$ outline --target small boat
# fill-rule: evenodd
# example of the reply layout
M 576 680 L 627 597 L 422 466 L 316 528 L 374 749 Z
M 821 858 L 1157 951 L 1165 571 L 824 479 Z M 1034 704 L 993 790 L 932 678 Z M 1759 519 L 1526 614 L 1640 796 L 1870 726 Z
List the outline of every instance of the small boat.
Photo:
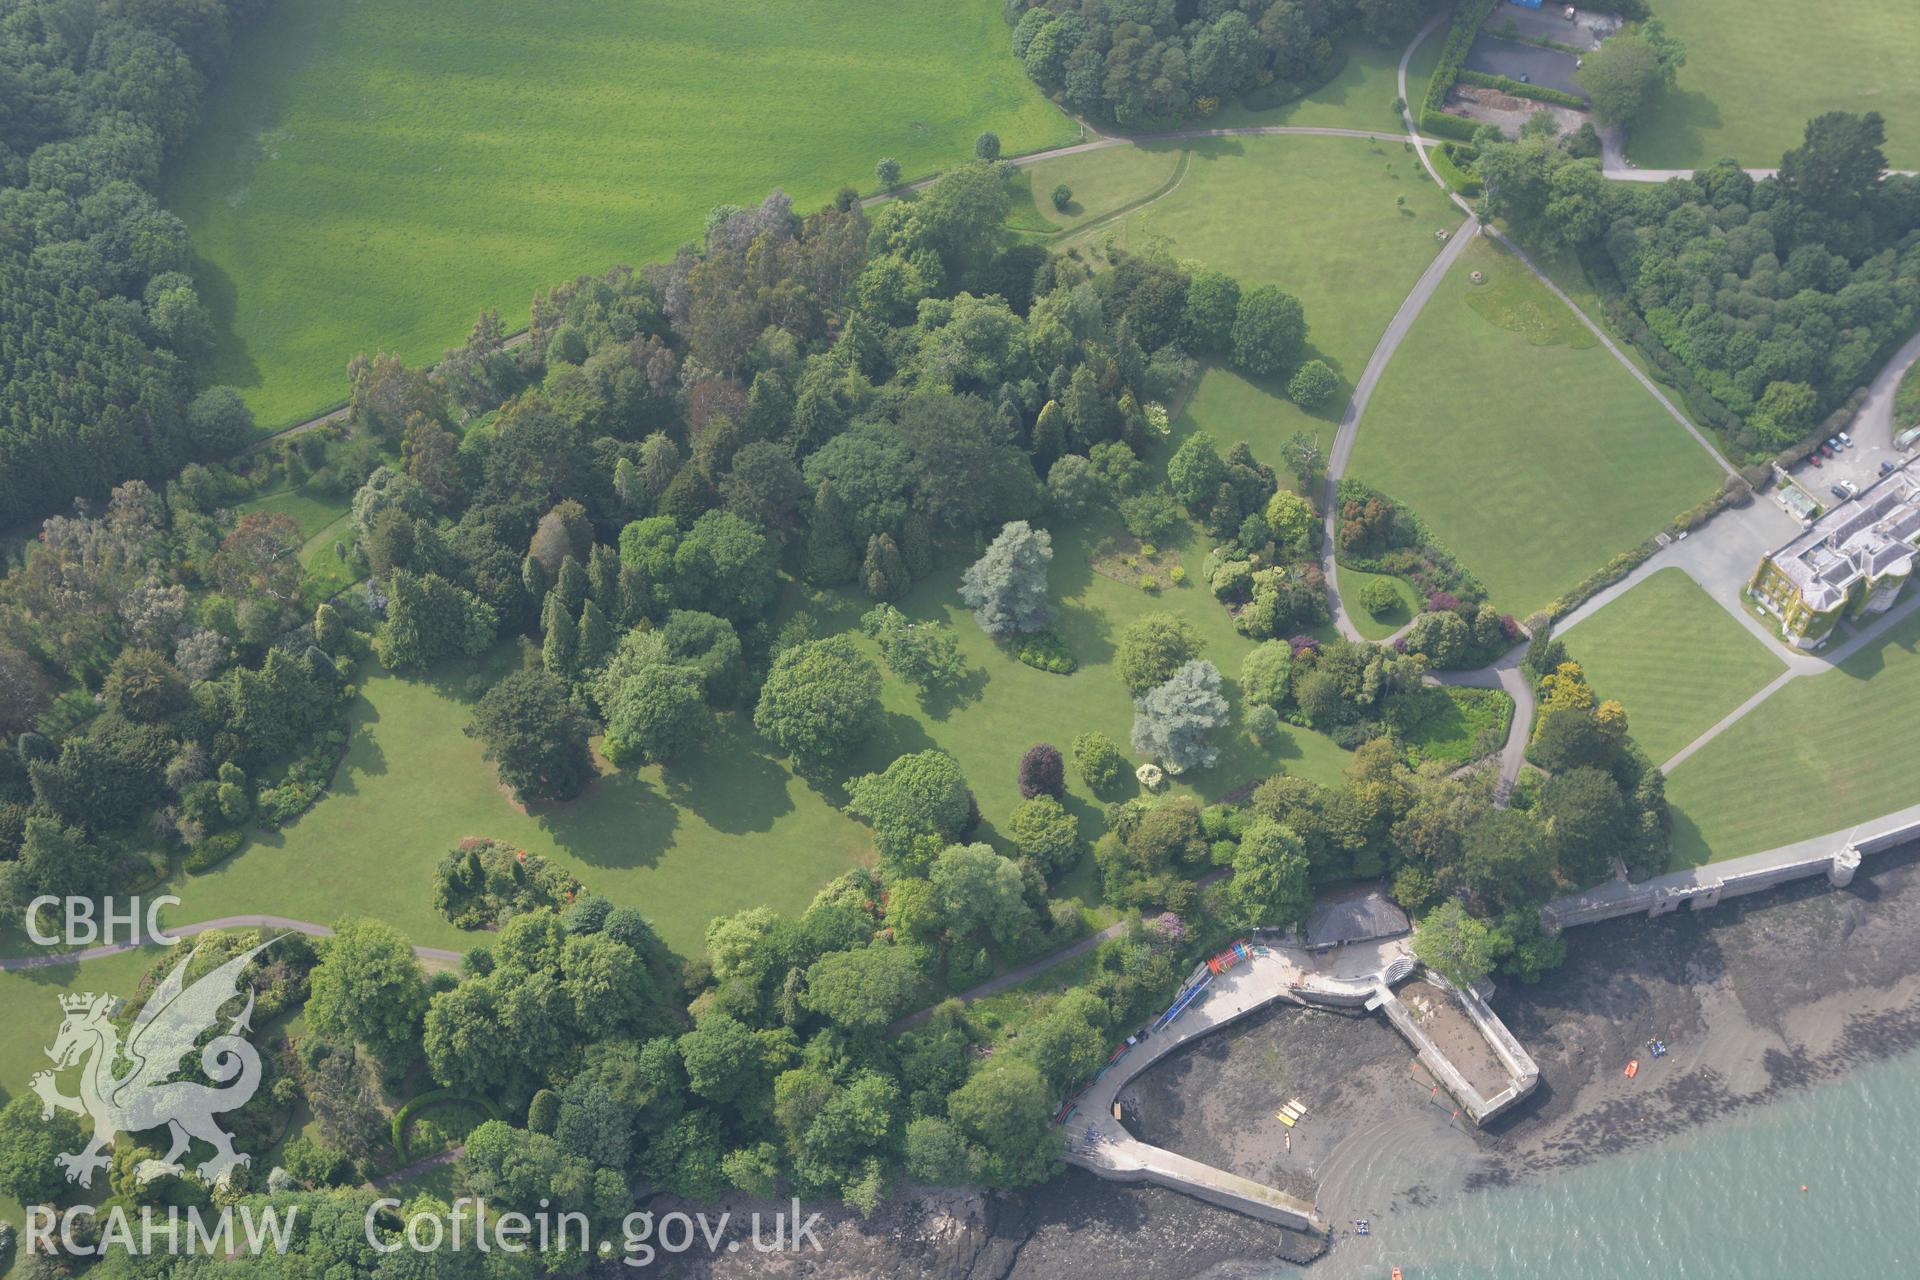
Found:
M 1392 1267 L 1392 1280 L 1403 1280 L 1402 1269 L 1398 1266 Z
M 1640 1064 L 1639 1058 L 1634 1058 L 1629 1061 L 1624 1070 L 1625 1076 L 1630 1079 L 1636 1077 Z

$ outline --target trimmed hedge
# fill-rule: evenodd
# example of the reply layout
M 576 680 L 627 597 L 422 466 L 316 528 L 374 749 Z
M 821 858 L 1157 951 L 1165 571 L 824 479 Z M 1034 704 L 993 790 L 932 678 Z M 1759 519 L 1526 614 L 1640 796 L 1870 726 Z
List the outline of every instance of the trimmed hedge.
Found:
M 1594 595 L 1624 578 L 1653 555 L 1660 547 L 1652 538 L 1630 550 L 1621 553 L 1583 580 L 1568 592 L 1548 605 L 1545 611 L 1557 622 Z
M 1457 10 L 1430 80 L 1424 102 L 1426 109 L 1436 112 L 1444 105 L 1447 94 L 1460 75 L 1467 55 L 1479 28 L 1500 0 L 1465 0 Z
M 408 1123 L 420 1111 L 443 1104 L 462 1103 L 474 1105 L 483 1111 L 491 1120 L 503 1119 L 499 1106 L 484 1096 L 450 1088 L 441 1088 L 424 1092 L 407 1101 L 394 1113 L 390 1123 L 390 1135 L 393 1146 L 403 1164 L 407 1161 L 406 1132 Z
M 1674 355 L 1634 309 L 1611 265 L 1600 254 L 1582 253 L 1581 262 L 1590 283 L 1601 297 L 1603 314 L 1609 327 L 1647 358 L 1649 376 L 1677 394 L 1694 418 L 1722 436 L 1723 446 L 1740 461 L 1751 462 L 1765 459 L 1766 453 L 1757 450 L 1743 419 L 1718 400 L 1680 359 Z
M 1436 171 L 1447 184 L 1460 195 L 1471 198 L 1481 195 L 1484 188 L 1480 180 L 1462 167 L 1455 144 L 1446 143 L 1430 152 L 1430 158 Z M 1473 147 L 1463 147 L 1458 149 L 1472 153 Z
M 1476 122 L 1431 108 L 1425 108 L 1420 115 L 1420 129 L 1424 135 L 1470 142 L 1479 126 Z
M 1587 105 L 1586 101 L 1576 95 L 1549 87 L 1523 82 L 1504 76 L 1463 69 L 1458 73 L 1457 80 L 1478 87 L 1493 89 L 1510 95 L 1583 110 Z

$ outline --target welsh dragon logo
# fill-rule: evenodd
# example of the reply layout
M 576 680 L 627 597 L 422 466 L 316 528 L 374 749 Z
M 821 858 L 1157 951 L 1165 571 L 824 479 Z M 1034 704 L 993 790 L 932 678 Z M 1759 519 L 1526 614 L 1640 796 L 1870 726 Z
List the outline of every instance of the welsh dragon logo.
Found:
M 253 1097 L 262 1077 L 259 1054 L 240 1033 L 249 1030 L 254 1001 L 250 991 L 245 1009 L 199 1051 L 200 1068 L 214 1085 L 175 1078 L 202 1035 L 217 1025 L 222 1007 L 237 997 L 240 974 L 273 940 L 222 963 L 188 987 L 184 976 L 200 949 L 174 967 L 136 1017 L 124 1049 L 111 1017 L 120 1003 L 114 995 L 88 993 L 60 997 L 64 1020 L 54 1044 L 46 1052 L 56 1067 L 35 1074 L 30 1085 L 43 1101 L 43 1118 L 52 1118 L 55 1107 L 92 1118 L 93 1136 L 80 1151 L 56 1157 L 70 1182 L 89 1188 L 95 1171 L 108 1165 L 115 1134 L 167 1127 L 173 1144 L 161 1162 L 144 1162 L 138 1176 L 142 1184 L 164 1174 L 185 1174 L 181 1160 L 196 1137 L 214 1148 L 216 1155 L 197 1166 L 197 1176 L 212 1184 L 251 1158 L 234 1150 L 230 1136 L 214 1121 L 215 1114 L 240 1108 Z M 84 1061 L 77 1097 L 60 1094 L 54 1075 Z

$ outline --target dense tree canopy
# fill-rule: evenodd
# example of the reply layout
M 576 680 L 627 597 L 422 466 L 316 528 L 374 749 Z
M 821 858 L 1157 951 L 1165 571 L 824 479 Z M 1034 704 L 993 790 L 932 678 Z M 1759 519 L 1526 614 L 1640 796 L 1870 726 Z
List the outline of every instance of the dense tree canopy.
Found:
M 1289 2 L 1197 5 L 1108 5 L 1094 0 L 1014 0 L 1005 10 L 1012 27 L 1012 50 L 1032 78 L 1077 113 L 1110 119 L 1129 129 L 1195 114 L 1210 115 L 1228 100 L 1244 95 L 1250 105 L 1266 107 L 1290 99 L 1340 69 L 1334 43 L 1349 31 L 1380 39 L 1397 36 L 1417 26 L 1427 7 L 1423 0 L 1338 0 L 1309 6 Z
M 1877 115 L 1833 112 L 1808 122 L 1804 143 L 1780 157 L 1780 176 L 1757 181 L 1728 161 L 1664 184 L 1610 183 L 1601 178 L 1595 161 L 1576 157 L 1563 141 L 1536 137 L 1513 142 L 1487 140 L 1476 163 L 1495 212 L 1513 220 L 1529 238 L 1578 249 L 1600 282 L 1618 293 L 1633 339 L 1649 350 L 1709 424 L 1726 428 L 1737 446 L 1756 455 L 1785 449 L 1813 432 L 1824 415 L 1870 378 L 1890 350 L 1911 333 L 1920 314 L 1920 178 L 1884 174 L 1883 123 Z
M 197 121 L 200 95 L 227 59 L 230 29 L 251 7 L 240 0 L 173 0 L 79 12 L 37 1 L 10 6 L 0 36 L 0 246 L 0 330 L 20 340 L 0 343 L 0 526 L 58 510 L 78 495 L 97 499 L 125 478 L 161 478 L 187 462 L 229 449 L 252 425 L 230 400 L 188 402 L 213 337 L 212 321 L 188 274 L 193 258 L 186 227 L 154 196 L 163 157 Z

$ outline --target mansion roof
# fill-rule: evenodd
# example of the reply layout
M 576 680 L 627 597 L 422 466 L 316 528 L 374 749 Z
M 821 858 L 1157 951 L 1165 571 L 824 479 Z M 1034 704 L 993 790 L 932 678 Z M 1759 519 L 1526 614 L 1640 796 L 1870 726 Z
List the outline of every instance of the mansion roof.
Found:
M 1910 461 L 1856 496 L 1825 512 L 1807 531 L 1768 557 L 1799 590 L 1806 606 L 1822 613 L 1843 604 L 1853 584 L 1861 579 L 1876 580 L 1889 574 L 1905 576 L 1911 573 L 1920 537 L 1920 477 Z

